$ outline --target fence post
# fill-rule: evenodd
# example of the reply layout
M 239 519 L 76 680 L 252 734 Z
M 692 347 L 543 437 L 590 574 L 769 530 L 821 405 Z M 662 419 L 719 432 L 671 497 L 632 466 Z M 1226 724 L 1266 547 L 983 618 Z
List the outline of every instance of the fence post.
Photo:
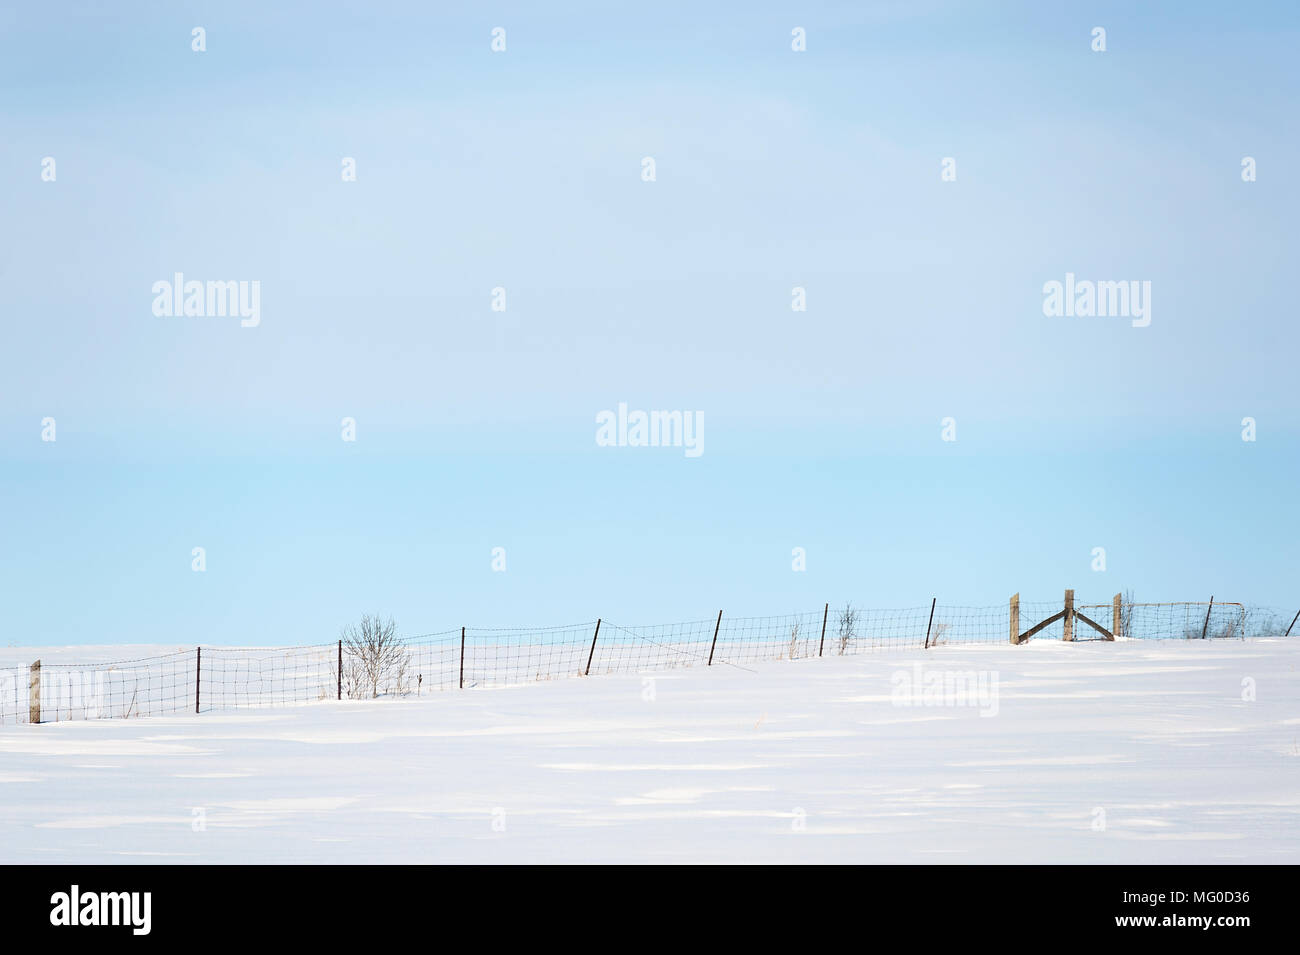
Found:
M 1207 635 L 1209 619 L 1212 610 L 1214 597 L 1212 595 L 1210 599 L 1203 627 L 1202 635 L 1202 639 L 1205 639 Z
M 718 614 L 717 620 L 709 657 L 707 665 L 711 666 L 719 630 L 722 616 L 722 610 L 720 610 Z
M 1073 641 L 1074 635 L 1073 619 L 1074 609 L 1074 589 L 1065 589 L 1064 606 L 1063 629 L 1063 640 L 1068 642 Z
M 584 672 L 584 676 L 589 675 L 591 665 L 594 655 L 594 651 L 602 619 L 598 618 L 594 633 L 586 669 Z
M 928 649 L 928 642 L 932 625 L 934 613 L 935 605 L 937 601 L 937 597 L 932 599 L 932 605 L 927 626 L 924 649 Z
M 41 721 L 41 679 L 40 674 L 42 661 L 38 660 L 30 666 L 29 683 L 29 722 L 38 725 Z
M 196 647 L 196 678 L 195 701 L 195 710 L 196 716 L 200 711 L 200 696 L 201 674 L 201 647 Z
M 1297 613 L 1293 619 L 1290 626 L 1288 626 L 1286 633 L 1283 635 L 1289 637 L 1291 631 L 1295 624 L 1297 619 L 1300 619 L 1300 611 L 1297 611 Z
M 1009 608 L 1010 634 L 1010 641 L 1012 645 L 1018 645 L 1019 641 L 1019 595 L 1018 592 L 1010 597 Z
M 462 627 L 460 663 L 459 688 L 463 689 L 464 681 L 464 663 L 465 641 L 465 627 Z
M 1122 595 L 1118 593 L 1114 595 L 1112 602 L 1112 639 L 1119 639 L 1122 635 Z
M 823 624 L 821 632 L 821 637 L 819 645 L 819 652 L 818 656 L 821 657 L 824 647 L 824 640 L 826 629 L 828 616 L 829 604 L 827 603 L 824 609 L 824 613 Z
M 342 658 L 342 641 L 341 638 L 338 642 L 337 671 L 337 701 L 341 701 Z

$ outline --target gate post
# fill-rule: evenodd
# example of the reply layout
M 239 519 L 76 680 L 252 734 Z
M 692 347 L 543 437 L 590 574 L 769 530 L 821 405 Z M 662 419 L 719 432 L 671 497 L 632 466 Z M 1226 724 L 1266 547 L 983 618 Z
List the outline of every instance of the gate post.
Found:
M 1010 598 L 1010 641 L 1012 645 L 1018 645 L 1020 629 L 1019 626 L 1019 594 L 1017 593 Z
M 1073 641 L 1074 637 L 1073 633 L 1074 597 L 1074 589 L 1066 589 L 1064 598 L 1065 604 L 1063 622 L 1063 639 L 1068 642 Z
M 42 663 L 38 660 L 30 666 L 29 681 L 29 722 L 38 725 L 41 721 L 41 679 L 40 672 Z
M 1112 639 L 1118 639 L 1121 637 L 1122 625 L 1122 599 L 1121 594 L 1117 593 L 1113 598 L 1112 603 Z

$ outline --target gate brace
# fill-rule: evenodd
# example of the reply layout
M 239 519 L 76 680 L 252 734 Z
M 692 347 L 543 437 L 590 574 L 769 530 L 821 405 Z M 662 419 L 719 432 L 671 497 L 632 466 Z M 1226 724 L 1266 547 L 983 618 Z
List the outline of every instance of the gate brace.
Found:
M 1042 621 L 1019 636 L 1019 643 L 1024 643 L 1027 639 L 1051 624 L 1061 619 L 1065 616 L 1065 609 Z

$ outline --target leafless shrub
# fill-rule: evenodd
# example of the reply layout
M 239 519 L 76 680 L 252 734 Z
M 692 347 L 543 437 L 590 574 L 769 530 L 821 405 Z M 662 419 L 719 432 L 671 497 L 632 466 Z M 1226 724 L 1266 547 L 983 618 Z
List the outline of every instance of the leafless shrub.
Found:
M 1214 626 L 1209 636 L 1215 639 L 1244 639 L 1245 635 L 1244 629 L 1240 625 L 1241 621 L 1238 617 L 1234 616 Z
M 1126 589 L 1121 599 L 1120 617 L 1121 621 L 1121 636 L 1128 638 L 1133 638 L 1132 628 L 1135 602 L 1133 593 L 1131 589 Z
M 340 631 L 346 660 L 345 679 L 348 698 L 368 697 L 375 698 L 382 694 L 404 694 L 409 662 L 407 651 L 397 638 L 395 622 L 390 618 L 384 621 L 377 615 L 364 615 L 358 624 L 350 624 Z
M 797 621 L 791 628 L 791 635 L 788 654 L 788 658 L 792 660 L 797 657 L 798 643 L 799 637 L 800 625 Z
M 935 623 L 932 628 L 929 644 L 930 647 L 938 646 L 946 641 L 946 633 L 950 628 L 950 624 L 946 623 Z
M 1284 636 L 1292 618 L 1279 614 L 1270 608 L 1260 608 L 1250 607 L 1245 613 L 1242 628 L 1242 634 L 1257 637 Z
M 838 623 L 839 655 L 845 654 L 850 642 L 857 637 L 857 628 L 859 617 L 859 611 L 850 603 L 846 603 L 845 607 L 839 612 Z

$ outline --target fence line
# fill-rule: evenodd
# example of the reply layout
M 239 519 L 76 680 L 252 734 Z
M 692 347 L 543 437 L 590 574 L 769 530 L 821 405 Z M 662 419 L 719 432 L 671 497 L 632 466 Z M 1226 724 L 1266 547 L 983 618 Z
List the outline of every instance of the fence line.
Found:
M 322 645 L 276 648 L 203 647 L 128 660 L 89 664 L 53 663 L 0 667 L 0 725 L 91 719 L 116 719 L 378 697 L 406 697 L 461 688 L 511 686 L 580 676 L 657 671 L 690 666 L 733 666 L 887 650 L 1066 639 L 1242 639 L 1246 637 L 1290 636 L 1300 615 L 1223 601 L 1155 603 L 1123 602 L 1117 594 L 1109 603 L 1075 604 L 1071 590 L 1063 602 L 1021 603 L 1017 594 L 1005 605 L 978 607 L 930 605 L 892 609 L 824 606 L 816 611 L 761 617 L 712 617 L 670 624 L 626 626 L 602 619 L 556 627 L 492 628 L 466 627 L 404 638 L 382 668 L 342 640 Z

